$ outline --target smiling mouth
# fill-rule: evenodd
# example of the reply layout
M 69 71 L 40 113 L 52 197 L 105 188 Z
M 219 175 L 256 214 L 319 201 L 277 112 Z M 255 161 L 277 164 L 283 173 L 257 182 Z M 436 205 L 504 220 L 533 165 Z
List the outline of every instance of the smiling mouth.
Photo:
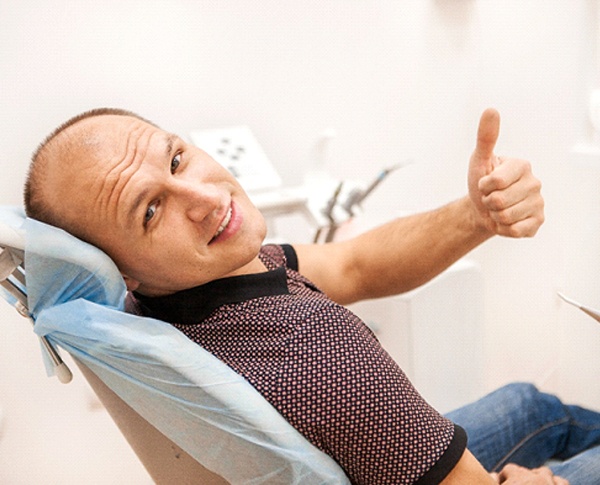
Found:
M 215 240 L 219 235 L 221 235 L 228 225 L 230 223 L 232 215 L 232 209 L 230 206 L 229 208 L 226 215 L 221 224 L 214 235 L 211 240 L 211 242 Z

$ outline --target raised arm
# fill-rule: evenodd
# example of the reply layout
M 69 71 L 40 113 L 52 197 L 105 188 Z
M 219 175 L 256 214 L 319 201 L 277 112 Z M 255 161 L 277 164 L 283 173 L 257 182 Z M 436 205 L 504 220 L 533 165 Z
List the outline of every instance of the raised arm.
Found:
M 300 272 L 313 281 L 334 300 L 343 303 L 401 293 L 417 287 L 431 279 L 481 243 L 496 234 L 511 237 L 532 237 L 544 221 L 544 207 L 540 182 L 533 176 L 529 162 L 513 158 L 496 157 L 494 150 L 499 131 L 499 115 L 494 109 L 484 111 L 479 124 L 476 147 L 471 157 L 468 177 L 469 195 L 436 210 L 397 219 L 349 240 L 319 245 L 296 245 Z

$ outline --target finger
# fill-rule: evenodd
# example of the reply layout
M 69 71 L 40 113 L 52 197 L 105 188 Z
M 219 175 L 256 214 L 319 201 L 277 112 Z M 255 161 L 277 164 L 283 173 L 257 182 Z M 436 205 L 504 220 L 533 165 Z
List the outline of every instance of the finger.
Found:
M 496 223 L 505 226 L 509 226 L 518 222 L 531 218 L 539 220 L 540 224 L 543 222 L 544 216 L 544 209 L 543 200 L 540 196 L 539 203 L 532 201 L 523 201 L 508 207 L 497 210 L 490 210 L 488 211 L 490 218 Z
M 536 473 L 550 480 L 555 485 L 569 485 L 569 481 L 559 476 L 555 476 L 552 470 L 548 467 L 545 466 L 532 470 Z
M 532 470 L 535 474 L 539 476 L 544 477 L 545 482 L 549 484 L 556 485 L 556 484 L 565 485 L 559 482 L 560 477 L 555 477 L 554 474 L 550 468 L 543 466 L 545 467 L 540 467 Z
M 487 210 L 494 211 L 502 211 L 520 204 L 522 205 L 520 209 L 523 211 L 527 210 L 527 213 L 523 212 L 523 216 L 531 214 L 535 212 L 543 211 L 544 200 L 541 194 L 541 184 L 536 180 L 529 180 L 518 184 L 514 184 L 503 190 L 497 190 L 481 198 L 481 203 Z
M 494 149 L 499 135 L 500 119 L 499 113 L 494 109 L 488 107 L 483 113 L 480 119 L 477 135 L 477 141 L 475 150 L 475 154 L 482 159 L 488 159 L 493 157 L 494 153 Z
M 533 175 L 531 169 L 531 165 L 528 161 L 517 159 L 509 159 L 503 159 L 503 163 L 497 167 L 490 173 L 479 180 L 478 187 L 483 194 L 488 194 L 495 190 L 501 190 L 517 182 L 522 179 L 527 180 L 531 179 L 539 183 L 539 182 Z
M 499 483 L 501 483 L 506 480 L 512 475 L 513 475 L 521 470 L 523 470 L 523 468 L 515 464 L 510 463 L 506 465 L 505 465 L 498 475 L 499 481 L 500 479 Z
M 533 469 L 533 471 L 541 475 L 548 477 L 554 477 L 554 475 L 550 468 L 546 467 L 538 467 L 540 468 Z
M 513 206 L 505 209 L 497 210 L 490 210 L 489 215 L 490 219 L 499 226 L 505 226 L 507 227 L 525 220 L 532 216 L 531 215 L 527 208 L 523 207 L 525 204 L 517 204 Z
M 535 236 L 541 225 L 541 223 L 537 218 L 532 217 L 507 225 L 499 223 L 495 223 L 495 233 L 502 236 L 513 238 L 522 238 Z

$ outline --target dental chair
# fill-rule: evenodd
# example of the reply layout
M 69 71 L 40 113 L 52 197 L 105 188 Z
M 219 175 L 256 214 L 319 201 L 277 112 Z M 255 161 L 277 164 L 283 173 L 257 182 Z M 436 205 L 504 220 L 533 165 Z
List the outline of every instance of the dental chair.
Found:
M 58 347 L 69 353 L 155 482 L 161 484 L 346 484 L 350 482 L 335 461 L 308 442 L 242 377 L 166 322 L 124 313 L 123 306 L 126 289 L 116 266 L 104 253 L 61 230 L 27 218 L 20 208 L 0 207 L 0 290 L 5 299 L 33 324 L 33 329 L 40 339 L 48 374 L 55 374 L 63 382 L 70 381 L 72 374 L 61 358 Z

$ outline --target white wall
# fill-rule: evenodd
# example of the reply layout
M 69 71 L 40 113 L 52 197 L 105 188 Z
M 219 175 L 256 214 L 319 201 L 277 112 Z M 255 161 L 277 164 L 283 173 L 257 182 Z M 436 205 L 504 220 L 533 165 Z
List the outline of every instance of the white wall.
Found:
M 599 232 L 587 232 L 577 248 L 564 244 L 564 228 L 587 223 L 586 205 L 574 212 L 573 197 L 579 186 L 565 183 L 570 170 L 570 149 L 577 142 L 591 139 L 585 113 L 589 89 L 597 84 L 593 0 L 390 0 L 218 1 L 174 0 L 20 1 L 0 0 L 0 195 L 3 204 L 19 204 L 28 157 L 38 142 L 66 117 L 96 106 L 116 106 L 131 109 L 182 135 L 192 129 L 243 122 L 250 125 L 289 185 L 299 181 L 321 130 L 334 127 L 338 135 L 331 147 L 329 166 L 339 176 L 368 178 L 379 168 L 411 156 L 419 162 L 392 176 L 367 205 L 364 226 L 402 212 L 429 208 L 465 193 L 467 163 L 481 109 L 491 105 L 499 109 L 503 118 L 499 152 L 533 160 L 535 173 L 543 180 L 548 221 L 535 239 L 528 241 L 493 240 L 472 254 L 484 269 L 486 317 L 484 323 L 487 382 L 490 388 L 511 380 L 531 380 L 583 402 L 599 402 L 593 378 L 600 366 L 597 350 L 599 329 L 586 329 L 593 337 L 565 343 L 584 323 L 559 304 L 554 291 L 573 289 L 599 267 L 569 263 L 580 254 L 593 253 Z M 40 435 L 60 430 L 54 410 L 63 408 L 70 395 L 59 393 L 50 402 L 46 380 L 27 331 L 2 330 L 0 361 L 0 403 L 6 418 L 4 437 L 0 442 L 0 482 L 27 484 L 32 462 L 62 483 L 79 483 L 81 475 L 56 469 L 14 445 L 17 435 L 21 443 L 38 443 Z M 24 401 L 53 417 L 54 426 L 39 423 L 32 429 L 21 405 Z M 81 465 L 101 483 L 114 461 L 110 458 L 100 474 L 89 464 Z M 1 326 L 26 325 L 7 310 Z M 93 453 L 85 432 L 79 445 L 84 455 Z M 579 343 L 591 357 L 578 369 Z M 559 371 L 560 362 L 568 362 L 576 377 Z M 79 459 L 68 458 L 63 467 L 76 470 Z M 40 457 L 49 452 L 36 444 Z M 600 305 L 600 295 L 588 303 Z

